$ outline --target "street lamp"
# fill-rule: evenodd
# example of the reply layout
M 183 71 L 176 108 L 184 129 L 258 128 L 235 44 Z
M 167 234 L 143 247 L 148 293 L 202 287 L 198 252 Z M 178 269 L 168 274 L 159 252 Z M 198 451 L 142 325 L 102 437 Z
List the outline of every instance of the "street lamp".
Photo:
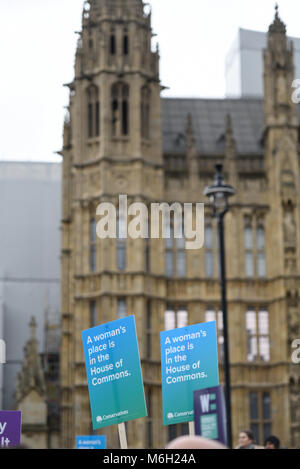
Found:
M 219 246 L 219 256 L 220 278 L 222 303 L 223 323 L 224 347 L 224 364 L 225 386 L 225 395 L 227 424 L 227 443 L 230 448 L 232 447 L 231 407 L 230 374 L 228 338 L 227 306 L 226 293 L 226 278 L 225 259 L 224 236 L 224 217 L 229 209 L 228 199 L 235 194 L 234 188 L 229 185 L 225 184 L 222 172 L 223 167 L 222 163 L 215 166 L 216 170 L 214 184 L 205 188 L 204 193 L 205 196 L 209 197 L 213 213 L 213 217 L 217 218 Z

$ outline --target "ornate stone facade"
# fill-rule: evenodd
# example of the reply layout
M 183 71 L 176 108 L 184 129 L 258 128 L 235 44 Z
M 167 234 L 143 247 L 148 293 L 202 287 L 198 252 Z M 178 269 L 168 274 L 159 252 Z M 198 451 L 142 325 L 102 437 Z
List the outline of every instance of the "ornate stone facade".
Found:
M 76 435 L 88 434 L 92 431 L 81 335 L 81 330 L 116 319 L 121 312 L 135 313 L 149 417 L 128 423 L 129 447 L 162 447 L 182 429 L 162 427 L 159 332 L 165 328 L 165 312 L 170 309 L 175 318 L 179 311 L 187 312 L 189 324 L 205 321 L 212 309 L 217 315 L 220 305 L 216 233 L 208 205 L 206 209 L 206 248 L 178 256 L 174 247 L 174 275 L 166 274 L 165 246 L 162 239 L 121 241 L 95 238 L 93 233 L 97 205 L 104 200 L 117 204 L 119 194 L 128 194 L 128 202 L 205 202 L 202 191 L 213 179 L 215 163 L 223 162 L 226 179 L 236 190 L 226 221 L 227 276 L 234 441 L 242 429 L 250 427 L 256 431 L 261 443 L 268 431 L 277 434 L 285 446 L 299 446 L 299 368 L 291 362 L 291 341 L 299 335 L 299 278 L 299 228 L 300 224 L 299 197 L 299 124 L 296 106 L 291 101 L 291 85 L 293 78 L 293 54 L 286 37 L 286 29 L 276 10 L 274 23 L 270 26 L 268 45 L 264 55 L 265 102 L 246 100 L 183 100 L 162 99 L 159 77 L 159 51 L 151 48 L 151 13 L 145 11 L 141 0 L 93 0 L 87 2 L 83 14 L 83 25 L 77 48 L 74 81 L 68 85 L 70 90 L 69 115 L 65 122 L 63 156 L 62 281 L 61 407 L 62 411 L 61 447 L 74 447 Z M 108 434 L 108 447 L 118 447 L 117 428 L 110 428 L 101 432 Z M 222 324 L 218 321 L 221 359 Z

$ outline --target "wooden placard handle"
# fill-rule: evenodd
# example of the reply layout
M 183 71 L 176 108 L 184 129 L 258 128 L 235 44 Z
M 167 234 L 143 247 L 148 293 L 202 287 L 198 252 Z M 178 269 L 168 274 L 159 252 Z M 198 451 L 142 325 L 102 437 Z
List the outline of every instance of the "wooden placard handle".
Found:
M 127 438 L 125 424 L 124 422 L 119 424 L 118 423 L 118 427 L 119 437 L 121 449 L 128 449 L 127 440 Z
M 189 426 L 189 434 L 190 436 L 194 436 L 195 434 L 195 428 L 194 421 L 190 421 L 192 422 L 188 422 Z

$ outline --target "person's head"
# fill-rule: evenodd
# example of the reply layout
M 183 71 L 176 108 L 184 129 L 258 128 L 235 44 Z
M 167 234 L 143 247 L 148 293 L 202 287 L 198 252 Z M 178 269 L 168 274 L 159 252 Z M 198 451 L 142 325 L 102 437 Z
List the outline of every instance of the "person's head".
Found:
M 243 448 L 243 447 L 247 447 L 252 444 L 254 443 L 254 436 L 252 432 L 248 430 L 244 430 L 240 432 L 239 437 L 239 446 Z
M 265 449 L 279 449 L 280 447 L 280 441 L 276 436 L 272 435 L 266 439 L 265 444 Z
M 227 449 L 225 446 L 218 442 L 213 440 L 204 438 L 199 436 L 181 436 L 171 441 L 166 447 L 166 449 L 212 449 L 210 450 L 219 449 Z

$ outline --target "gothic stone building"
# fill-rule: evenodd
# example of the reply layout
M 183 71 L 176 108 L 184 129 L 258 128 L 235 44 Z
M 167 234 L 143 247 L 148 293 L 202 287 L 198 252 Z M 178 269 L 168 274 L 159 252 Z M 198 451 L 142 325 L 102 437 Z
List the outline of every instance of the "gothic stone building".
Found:
M 84 7 L 81 33 L 76 54 L 74 82 L 68 84 L 70 91 L 69 117 L 65 120 L 63 156 L 62 280 L 62 320 L 61 375 L 62 402 L 61 447 L 74 447 L 75 435 L 90 434 L 92 429 L 81 333 L 84 329 L 134 313 L 137 327 L 144 384 L 149 417 L 131 422 L 127 425 L 129 448 L 163 448 L 169 439 L 187 431 L 185 425 L 162 427 L 159 332 L 165 329 L 217 319 L 221 377 L 222 382 L 222 316 L 220 312 L 216 226 L 211 218 L 209 205 L 205 205 L 205 246 L 198 250 L 186 250 L 178 240 L 148 239 L 99 239 L 96 235 L 96 207 L 101 202 L 111 202 L 117 206 L 119 194 L 127 194 L 129 202 L 206 202 L 202 190 L 213 181 L 216 163 L 222 163 L 226 181 L 236 189 L 226 221 L 227 276 L 234 443 L 240 430 L 251 428 L 260 444 L 271 433 L 278 435 L 284 446 L 293 447 L 300 445 L 300 366 L 291 361 L 293 340 L 300 337 L 300 304 L 299 293 L 300 265 L 299 232 L 300 223 L 299 122 L 297 107 L 292 101 L 293 51 L 286 36 L 286 29 L 277 12 L 268 32 L 268 44 L 264 54 L 264 99 L 161 99 L 162 86 L 159 79 L 159 50 L 152 51 L 151 13 L 145 10 L 142 0 L 89 0 Z M 108 447 L 119 448 L 116 426 L 99 431 L 108 435 Z

